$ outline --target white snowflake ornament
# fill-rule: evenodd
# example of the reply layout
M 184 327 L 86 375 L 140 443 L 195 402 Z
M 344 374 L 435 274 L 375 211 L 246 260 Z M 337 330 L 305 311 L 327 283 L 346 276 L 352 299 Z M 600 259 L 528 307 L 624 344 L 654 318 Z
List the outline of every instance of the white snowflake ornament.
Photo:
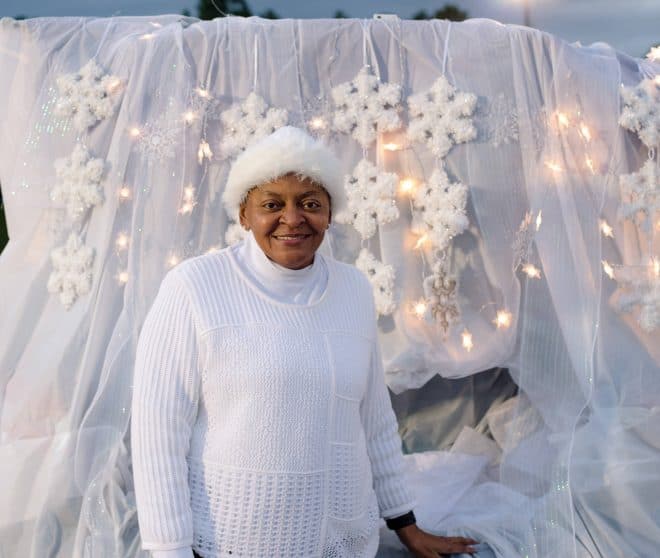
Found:
M 398 179 L 397 174 L 379 172 L 375 165 L 363 158 L 356 166 L 351 175 L 347 175 L 344 182 L 344 186 L 347 197 L 347 206 L 346 210 L 336 215 L 337 223 L 352 224 L 364 239 L 371 238 L 376 231 L 377 225 L 385 224 L 395 220 L 399 217 L 399 211 L 395 202 L 395 195 Z
M 136 130 L 133 137 L 137 140 L 137 147 L 140 152 L 148 158 L 150 162 L 166 161 L 175 157 L 177 153 L 177 147 L 182 139 L 183 126 L 179 118 L 175 117 L 170 110 L 147 122 L 140 128 Z
M 660 84 L 653 79 L 644 79 L 636 87 L 622 87 L 621 95 L 624 104 L 619 120 L 619 124 L 627 129 L 636 132 L 644 144 L 650 148 L 660 145 Z
M 103 203 L 103 195 L 101 182 L 105 166 L 105 160 L 98 158 L 93 158 L 83 145 L 77 143 L 70 157 L 57 159 L 54 164 L 58 181 L 51 191 L 51 198 L 53 202 L 63 205 L 66 209 L 69 220 L 76 221 L 80 219 L 88 208 Z
M 363 148 L 368 147 L 377 137 L 378 133 L 398 130 L 401 126 L 401 120 L 399 115 L 401 96 L 401 85 L 380 82 L 377 77 L 370 73 L 368 67 L 363 67 L 352 80 L 341 84 L 333 88 L 331 93 L 335 107 L 333 123 L 335 129 L 343 133 L 349 134 L 360 143 Z
M 379 315 L 389 315 L 394 311 L 395 307 L 393 291 L 395 278 L 395 271 L 393 266 L 385 264 L 380 261 L 367 249 L 363 247 L 355 263 L 356 267 L 366 275 L 372 286 L 376 310 Z
M 277 108 L 269 108 L 264 99 L 252 91 L 243 102 L 233 104 L 230 108 L 220 114 L 224 127 L 223 137 L 220 147 L 222 155 L 226 158 L 231 158 L 241 153 L 249 145 L 253 142 L 272 133 L 277 129 L 285 125 L 288 120 L 288 113 L 285 109 Z
M 448 266 L 444 260 L 440 260 L 432 265 L 432 274 L 424 279 L 423 286 L 426 301 L 436 322 L 441 326 L 446 335 L 451 325 L 456 322 L 459 316 L 459 310 L 457 298 L 457 278 L 449 272 Z
M 641 268 L 634 266 L 617 268 L 615 272 L 615 278 L 621 288 L 614 298 L 613 305 L 618 312 L 627 313 L 633 312 L 635 308 L 639 309 L 637 320 L 641 328 L 647 332 L 651 332 L 660 327 L 660 277 L 658 271 L 660 265 L 654 259 L 648 269 L 645 265 Z
M 433 248 L 439 250 L 445 250 L 453 237 L 463 232 L 469 224 L 466 213 L 466 207 L 468 190 L 466 186 L 459 182 L 451 183 L 443 167 L 434 170 L 427 183 L 417 188 L 413 197 L 413 218 L 412 229 L 415 234 L 425 235 Z
M 119 77 L 105 74 L 99 65 L 92 59 L 76 73 L 60 75 L 56 80 L 59 93 L 59 99 L 54 110 L 58 116 L 71 118 L 74 126 L 80 133 L 100 121 L 113 115 L 115 101 L 113 97 L 121 88 L 123 82 Z
M 655 215 L 660 209 L 660 178 L 656 162 L 649 158 L 638 172 L 620 176 L 620 185 L 624 200 L 619 207 L 619 219 L 630 219 L 639 225 L 641 229 L 647 232 L 651 230 Z
M 48 279 L 47 288 L 50 293 L 59 294 L 60 300 L 64 307 L 68 310 L 79 297 L 90 292 L 92 280 L 92 265 L 94 257 L 94 250 L 84 244 L 81 238 L 75 233 L 71 233 L 65 244 L 52 250 L 51 255 L 52 264 L 54 269 Z
M 477 98 L 474 94 L 457 91 L 447 80 L 444 76 L 440 76 L 428 91 L 410 96 L 408 100 L 410 119 L 407 135 L 409 139 L 416 142 L 425 143 L 436 157 L 444 158 L 455 144 L 466 142 L 475 138 L 477 133 L 471 117 L 475 110 Z
M 228 227 L 225 233 L 225 242 L 227 246 L 231 246 L 236 244 L 243 240 L 247 236 L 248 232 L 241 225 L 237 223 L 231 223 Z

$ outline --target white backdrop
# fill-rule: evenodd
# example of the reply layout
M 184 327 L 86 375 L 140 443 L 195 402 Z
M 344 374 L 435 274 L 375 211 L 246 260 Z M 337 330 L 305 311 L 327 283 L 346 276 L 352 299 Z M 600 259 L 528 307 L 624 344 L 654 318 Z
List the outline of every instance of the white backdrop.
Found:
M 326 139 L 337 151 L 348 175 L 362 158 L 419 186 L 444 162 L 450 180 L 467 185 L 467 227 L 449 242 L 444 261 L 457 280 L 456 306 L 461 313 L 445 332 L 428 307 L 414 314 L 437 251 L 427 246 L 417 250 L 411 201 L 404 192 L 392 196 L 400 213 L 365 241 L 350 224 L 333 224 L 330 245 L 335 257 L 352 263 L 364 246 L 393 270 L 393 312 L 378 319 L 388 382 L 395 393 L 423 386 L 435 375 L 458 379 L 495 366 L 508 366 L 521 395 L 493 406 L 487 416 L 489 437 L 465 428 L 449 452 L 415 454 L 408 459 L 420 497 L 419 516 L 424 526 L 442 533 L 467 533 L 488 543 L 498 556 L 654 556 L 660 544 L 660 335 L 646 322 L 658 322 L 658 277 L 649 258 L 658 256 L 657 210 L 649 200 L 650 228 L 620 216 L 620 176 L 639 171 L 649 152 L 639 138 L 619 125 L 622 85 L 633 86 L 659 72 L 658 64 L 629 58 L 601 44 L 583 49 L 537 31 L 486 20 L 413 22 L 397 20 L 270 20 L 229 18 L 203 22 L 175 16 L 103 18 L 0 19 L 0 178 L 11 240 L 0 257 L 0 556 L 135 556 L 140 549 L 131 479 L 128 431 L 134 351 L 141 324 L 166 270 L 178 260 L 224 246 L 228 221 L 219 199 L 233 157 L 227 139 L 246 129 L 247 116 L 231 122 L 221 115 L 255 91 L 270 107 L 287 110 L 286 120 Z M 414 117 L 407 99 L 428 90 L 442 74 L 456 90 L 475 95 L 472 140 L 455 142 L 443 160 L 406 132 Z M 400 84 L 399 126 L 362 145 L 337 125 L 332 89 L 353 79 L 364 65 L 383 83 Z M 80 179 L 95 183 L 92 170 L 65 175 L 54 162 L 71 156 L 78 143 L 104 162 L 98 184 L 104 202 L 87 203 L 76 197 L 69 212 L 53 189 Z M 81 124 L 80 85 L 68 90 L 61 77 L 79 72 L 93 58 L 106 77 L 107 107 L 98 101 L 91 121 Z M 73 230 L 94 254 L 67 259 L 74 281 L 61 297 L 50 251 L 64 244 Z M 623 280 L 627 273 L 648 278 L 657 295 L 635 298 L 621 310 L 619 303 L 632 293 Z M 414 416 L 406 423 L 423 442 L 429 423 L 454 420 L 451 407 L 431 418 Z M 78 104 L 77 118 L 64 115 L 67 99 Z M 605 274 L 603 260 L 614 266 L 616 281 Z M 385 537 L 380 554 L 395 552 Z M 613 228 L 613 237 L 603 234 L 603 219 Z M 370 113 L 358 110 L 356 125 Z M 445 312 L 454 299 L 442 298 Z

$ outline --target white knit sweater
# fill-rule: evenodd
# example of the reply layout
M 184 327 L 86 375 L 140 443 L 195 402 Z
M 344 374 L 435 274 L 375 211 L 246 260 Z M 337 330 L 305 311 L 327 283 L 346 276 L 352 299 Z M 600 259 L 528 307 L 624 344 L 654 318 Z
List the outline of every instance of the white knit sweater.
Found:
M 144 548 L 159 556 L 192 557 L 191 547 L 203 557 L 373 557 L 378 545 L 378 516 L 391 517 L 411 510 L 413 503 L 405 482 L 400 438 L 384 380 L 377 340 L 371 288 L 365 277 L 354 267 L 326 258 L 327 287 L 308 304 L 288 304 L 269 294 L 239 265 L 241 246 L 186 261 L 167 274 L 143 326 L 137 349 L 132 416 L 132 453 L 139 523 Z

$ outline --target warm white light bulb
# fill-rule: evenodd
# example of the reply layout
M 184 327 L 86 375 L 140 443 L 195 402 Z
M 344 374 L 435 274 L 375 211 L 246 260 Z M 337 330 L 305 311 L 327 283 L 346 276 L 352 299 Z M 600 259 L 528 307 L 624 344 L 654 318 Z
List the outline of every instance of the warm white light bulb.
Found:
M 129 133 L 132 137 L 136 138 L 140 136 L 141 134 L 141 130 L 137 127 L 133 127 L 129 129 Z
M 545 166 L 552 170 L 554 172 L 560 172 L 562 171 L 562 167 L 557 163 L 552 161 L 545 161 Z
M 175 267 L 179 262 L 180 261 L 178 257 L 174 254 L 173 254 L 168 258 L 167 262 L 170 267 Z
M 194 111 L 190 110 L 188 110 L 183 114 L 183 118 L 184 120 L 187 124 L 191 124 L 195 119 L 196 115 Z
M 326 127 L 326 123 L 324 119 L 320 117 L 315 117 L 310 120 L 309 124 L 311 128 L 316 129 L 325 129 Z
M 542 223 L 542 210 L 539 210 L 539 211 L 536 218 L 536 231 L 538 231 L 539 230 Z
M 125 201 L 130 199 L 131 197 L 131 189 L 126 186 L 124 186 L 120 188 L 119 192 L 119 196 L 120 200 Z
M 198 95 L 203 98 L 206 99 L 210 98 L 210 94 L 206 89 L 199 87 L 195 89 L 195 90 Z
M 146 33 L 148 34 L 143 34 L 140 38 L 140 40 L 149 40 L 154 38 L 156 34 L 152 33 Z
M 587 167 L 592 172 L 590 173 L 595 174 L 595 169 L 593 161 L 587 154 L 585 157 L 585 163 Z
M 614 279 L 614 270 L 612 266 L 605 260 L 602 260 L 602 264 L 604 272 L 605 272 L 610 279 Z
M 541 278 L 541 274 L 540 270 L 530 263 L 526 263 L 522 268 L 523 272 L 527 274 L 530 278 Z
M 179 212 L 181 214 L 188 214 L 192 213 L 192 212 L 194 205 L 192 202 L 187 201 L 180 207 Z
M 570 121 L 568 117 L 565 113 L 558 111 L 556 115 L 557 116 L 557 120 L 560 126 L 564 127 L 568 127 L 570 125 Z
M 613 229 L 608 223 L 606 220 L 602 219 L 601 221 L 600 219 L 600 229 L 603 235 L 610 238 L 613 238 Z
M 656 278 L 660 277 L 660 260 L 656 257 L 652 257 L 651 260 L 651 264 L 653 273 Z
M 414 304 L 413 308 L 413 312 L 418 318 L 422 318 L 425 314 L 427 310 L 427 305 L 425 299 L 421 299 L 415 303 Z
M 394 152 L 395 151 L 401 150 L 401 146 L 399 144 L 392 142 L 389 143 L 387 143 L 383 144 L 383 149 Z
M 202 140 L 199 146 L 197 156 L 198 154 L 198 161 L 201 165 L 205 157 L 210 160 L 213 155 L 213 153 L 210 146 L 206 140 Z
M 416 184 L 415 180 L 411 178 L 405 178 L 400 181 L 399 186 L 399 192 L 403 194 L 410 195 L 414 194 Z
M 222 249 L 221 248 L 220 246 L 211 246 L 206 252 L 206 254 L 213 254 L 218 252 Z
M 464 349 L 468 352 L 470 352 L 474 345 L 473 342 L 472 334 L 466 329 L 465 328 L 461 335 L 462 337 L 462 345 Z
M 118 274 L 117 278 L 120 284 L 125 284 L 128 282 L 129 276 L 128 272 L 126 271 L 122 271 Z
M 189 201 L 194 201 L 195 189 L 192 185 L 190 185 L 184 188 L 184 200 Z
M 589 142 L 592 138 L 590 130 L 586 124 L 582 122 L 579 127 L 580 131 L 580 133 L 585 140 L 585 141 Z
M 123 250 L 127 248 L 129 244 L 129 239 L 128 235 L 124 233 L 121 233 L 117 236 L 116 241 L 116 245 L 118 249 Z
M 419 238 L 416 243 L 414 247 L 415 251 L 416 250 L 420 249 L 424 245 L 428 238 L 428 236 L 429 235 L 425 234 Z
M 512 318 L 512 314 L 506 310 L 503 309 L 498 311 L 494 323 L 497 327 L 497 329 L 504 329 L 508 328 L 511 324 Z

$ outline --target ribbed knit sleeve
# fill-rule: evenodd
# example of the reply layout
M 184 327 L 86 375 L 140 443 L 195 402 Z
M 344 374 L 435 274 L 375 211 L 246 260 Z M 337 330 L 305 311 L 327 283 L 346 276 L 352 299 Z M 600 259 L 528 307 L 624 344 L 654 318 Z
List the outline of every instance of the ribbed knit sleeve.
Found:
M 376 337 L 373 344 L 367 391 L 361 405 L 361 415 L 366 437 L 368 453 L 371 463 L 374 487 L 378 501 L 381 517 L 391 518 L 412 510 L 414 503 L 413 496 L 408 486 L 397 423 L 392 407 L 388 391 L 384 381 L 384 375 L 379 345 Z
M 161 550 L 186 549 L 192 556 L 193 527 L 186 458 L 189 448 L 192 428 L 196 418 L 200 374 L 198 368 L 198 336 L 184 283 L 174 270 L 167 275 L 146 318 L 139 338 L 135 363 L 131 434 L 134 478 L 139 525 L 144 549 Z

